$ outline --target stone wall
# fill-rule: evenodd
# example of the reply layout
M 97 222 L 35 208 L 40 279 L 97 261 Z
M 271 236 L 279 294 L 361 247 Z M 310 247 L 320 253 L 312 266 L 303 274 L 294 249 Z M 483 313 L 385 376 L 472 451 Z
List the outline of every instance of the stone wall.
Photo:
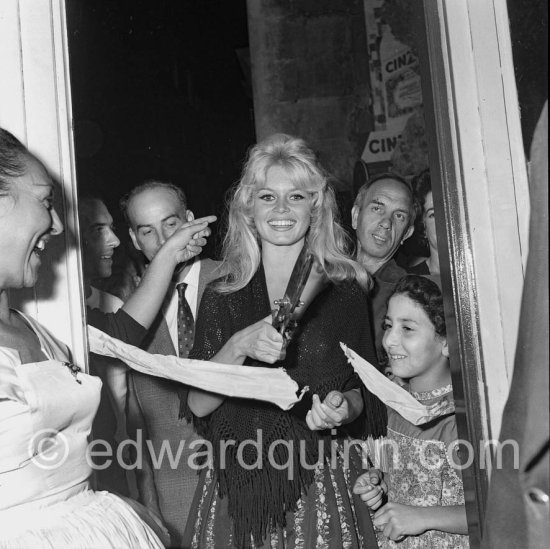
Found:
M 302 137 L 319 153 L 322 163 L 336 179 L 335 185 L 339 191 L 351 190 L 354 164 L 361 156 L 368 134 L 373 128 L 372 117 L 369 107 L 369 81 L 363 0 L 247 0 L 256 133 L 259 140 L 275 132 L 284 132 Z

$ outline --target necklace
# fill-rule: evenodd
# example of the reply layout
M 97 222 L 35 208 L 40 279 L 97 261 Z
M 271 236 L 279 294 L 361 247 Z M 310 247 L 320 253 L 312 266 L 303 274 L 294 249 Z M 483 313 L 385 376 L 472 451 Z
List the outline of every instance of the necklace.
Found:
M 77 374 L 82 371 L 80 367 L 72 363 L 68 362 L 62 362 L 63 366 L 64 366 L 68 368 L 78 384 L 82 384 L 81 380 L 77 378 Z

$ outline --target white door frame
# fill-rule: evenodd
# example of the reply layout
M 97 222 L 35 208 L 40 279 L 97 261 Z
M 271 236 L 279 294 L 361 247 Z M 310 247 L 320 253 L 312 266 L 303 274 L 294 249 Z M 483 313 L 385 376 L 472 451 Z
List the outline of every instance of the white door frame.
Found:
M 55 206 L 65 226 L 64 234 L 50 241 L 44 262 L 51 260 L 51 266 L 43 265 L 39 282 L 34 289 L 10 292 L 10 303 L 37 319 L 72 349 L 74 361 L 81 365 L 87 365 L 87 341 L 85 335 L 85 316 L 77 210 L 77 198 L 74 153 L 65 5 L 65 0 L 1 0 L 0 5 L 0 73 L 2 80 L 0 87 L 0 126 L 14 134 L 44 163 L 52 176 L 59 184 Z
M 503 411 L 511 381 L 517 337 L 528 239 L 529 194 L 506 4 L 505 0 L 423 0 L 418 34 L 423 62 L 422 84 L 436 208 L 445 213 L 436 219 L 451 358 L 460 439 L 470 441 L 472 463 L 463 473 L 472 548 L 480 541 L 487 490 L 494 456 L 490 441 L 498 439 Z

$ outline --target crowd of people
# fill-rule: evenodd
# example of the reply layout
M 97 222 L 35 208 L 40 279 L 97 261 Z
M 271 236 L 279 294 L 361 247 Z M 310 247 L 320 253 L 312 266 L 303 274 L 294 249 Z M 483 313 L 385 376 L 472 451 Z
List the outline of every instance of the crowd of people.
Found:
M 182 189 L 168 181 L 149 180 L 138 185 L 119 201 L 132 244 L 147 265 L 122 300 L 98 288 L 112 275 L 113 257 L 121 241 L 114 231 L 112 214 L 99 196 L 84 196 L 79 201 L 87 323 L 152 354 L 238 365 L 282 367 L 304 392 L 302 400 L 288 411 L 255 399 L 227 397 L 138 372 L 116 359 L 91 354 L 89 375 L 72 363 L 70 350 L 35 320 L 9 307 L 8 291 L 36 285 L 47 241 L 64 230 L 52 202 L 53 183 L 44 165 L 11 134 L 0 128 L 0 548 L 55 547 L 303 548 L 468 547 L 464 493 L 453 450 L 457 435 L 454 413 L 447 408 L 425 425 L 415 425 L 379 400 L 359 379 L 339 346 L 342 342 L 378 368 L 385 368 L 414 399 L 429 406 L 452 399 L 449 359 L 429 174 L 421 174 L 413 183 L 395 173 L 380 173 L 360 187 L 350 216 L 355 239 L 344 229 L 329 178 L 309 146 L 302 139 L 278 133 L 252 147 L 228 202 L 228 220 L 220 262 L 199 257 L 216 217 L 195 218 Z M 272 324 L 273 309 L 285 294 L 296 263 L 305 252 L 312 262 L 290 330 L 280 333 Z M 431 256 L 406 270 L 395 262 L 394 256 L 421 217 Z M 120 460 L 90 462 L 85 451 L 93 438 L 125 449 Z M 360 441 L 370 439 L 392 443 L 392 465 L 384 468 Z M 212 448 L 211 460 L 196 461 L 195 441 Z M 68 457 L 57 467 L 42 466 L 65 445 Z M 141 441 L 144 450 L 137 460 L 131 449 L 126 441 Z M 177 460 L 157 458 L 177 454 Z

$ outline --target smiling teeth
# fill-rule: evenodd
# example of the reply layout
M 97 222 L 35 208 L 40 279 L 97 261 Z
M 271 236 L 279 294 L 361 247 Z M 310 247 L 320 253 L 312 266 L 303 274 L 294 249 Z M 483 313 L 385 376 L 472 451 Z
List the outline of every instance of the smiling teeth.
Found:
M 401 359 L 406 358 L 406 355 L 389 355 L 390 359 L 393 360 L 397 360 Z
M 271 225 L 278 226 L 291 226 L 295 223 L 293 221 L 289 220 L 281 220 L 279 221 L 269 221 L 270 226 Z

